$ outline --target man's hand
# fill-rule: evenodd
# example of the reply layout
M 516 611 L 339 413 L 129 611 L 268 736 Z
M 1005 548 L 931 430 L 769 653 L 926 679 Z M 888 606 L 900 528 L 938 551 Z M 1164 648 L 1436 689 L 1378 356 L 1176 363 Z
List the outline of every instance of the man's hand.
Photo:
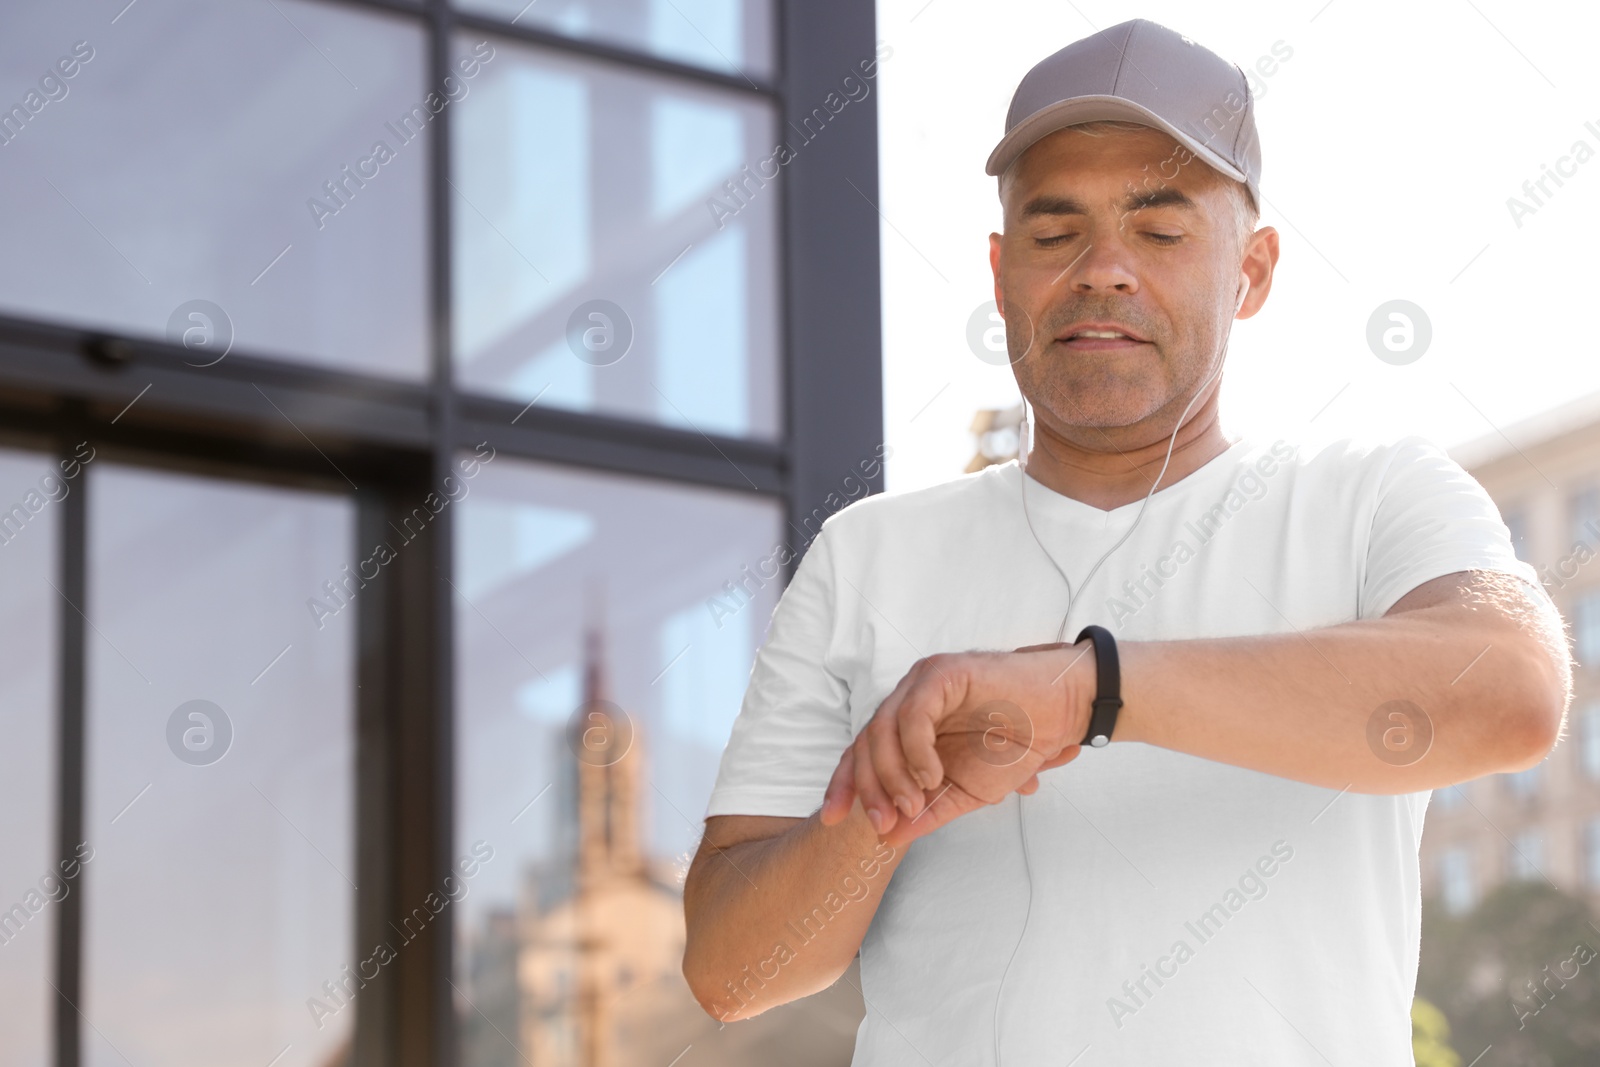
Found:
M 981 806 L 999 803 L 1013 791 L 1031 795 L 1038 787 L 1037 774 L 1075 759 L 1088 726 L 1096 662 L 1090 642 L 1080 645 L 1040 645 L 1007 653 L 973 652 L 932 656 L 916 662 L 843 754 L 827 790 L 820 815 L 824 826 L 842 822 L 858 795 L 881 839 L 898 848 Z

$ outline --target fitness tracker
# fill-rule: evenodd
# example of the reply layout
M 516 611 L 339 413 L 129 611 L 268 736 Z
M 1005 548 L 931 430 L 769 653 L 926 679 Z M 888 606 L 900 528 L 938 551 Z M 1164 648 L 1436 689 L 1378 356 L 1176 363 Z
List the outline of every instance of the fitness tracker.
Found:
M 1081 743 L 1096 748 L 1104 747 L 1110 740 L 1116 723 L 1118 712 L 1123 705 L 1120 695 L 1120 671 L 1115 639 L 1105 627 L 1091 624 L 1083 628 L 1073 643 L 1078 644 L 1086 637 L 1091 639 L 1095 651 L 1097 668 L 1097 692 L 1092 704 L 1092 714 L 1087 733 Z

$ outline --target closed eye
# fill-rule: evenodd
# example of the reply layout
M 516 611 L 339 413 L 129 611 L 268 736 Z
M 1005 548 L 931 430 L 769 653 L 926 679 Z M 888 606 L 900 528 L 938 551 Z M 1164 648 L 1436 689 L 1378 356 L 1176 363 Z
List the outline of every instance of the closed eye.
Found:
M 1047 248 L 1055 247 L 1078 236 L 1078 234 L 1066 234 L 1034 238 L 1035 244 L 1040 247 Z M 1180 242 L 1183 238 L 1179 235 L 1146 232 L 1144 236 L 1161 246 L 1171 246 Z

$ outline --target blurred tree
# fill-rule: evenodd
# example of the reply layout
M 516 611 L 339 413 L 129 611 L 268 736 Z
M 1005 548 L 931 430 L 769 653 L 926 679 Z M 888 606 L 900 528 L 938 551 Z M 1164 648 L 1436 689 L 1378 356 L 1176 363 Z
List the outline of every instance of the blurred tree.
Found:
M 1425 901 L 1417 995 L 1443 1011 L 1454 1045 L 1469 1062 L 1492 1044 L 1495 1063 L 1547 1067 L 1589 1067 L 1600 1054 L 1600 935 L 1586 902 L 1541 881 L 1512 881 L 1495 888 L 1471 913 L 1452 917 L 1437 900 Z
M 1461 1057 L 1448 1043 L 1450 1028 L 1445 1016 L 1435 1005 L 1419 996 L 1414 1000 L 1411 1012 L 1413 1027 L 1413 1050 L 1415 1067 L 1460 1067 Z

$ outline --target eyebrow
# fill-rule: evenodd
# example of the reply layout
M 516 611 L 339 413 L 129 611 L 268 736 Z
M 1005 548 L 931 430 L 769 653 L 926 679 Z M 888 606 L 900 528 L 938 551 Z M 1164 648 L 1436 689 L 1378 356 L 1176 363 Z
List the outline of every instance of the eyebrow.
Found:
M 1134 193 L 1125 199 L 1122 206 L 1128 212 L 1166 206 L 1193 209 L 1197 206 L 1191 198 L 1176 188 L 1168 186 L 1160 189 Z M 1020 209 L 1019 217 L 1024 219 L 1036 216 L 1088 215 L 1088 211 L 1081 202 L 1071 197 L 1048 195 L 1041 195 L 1030 200 Z

